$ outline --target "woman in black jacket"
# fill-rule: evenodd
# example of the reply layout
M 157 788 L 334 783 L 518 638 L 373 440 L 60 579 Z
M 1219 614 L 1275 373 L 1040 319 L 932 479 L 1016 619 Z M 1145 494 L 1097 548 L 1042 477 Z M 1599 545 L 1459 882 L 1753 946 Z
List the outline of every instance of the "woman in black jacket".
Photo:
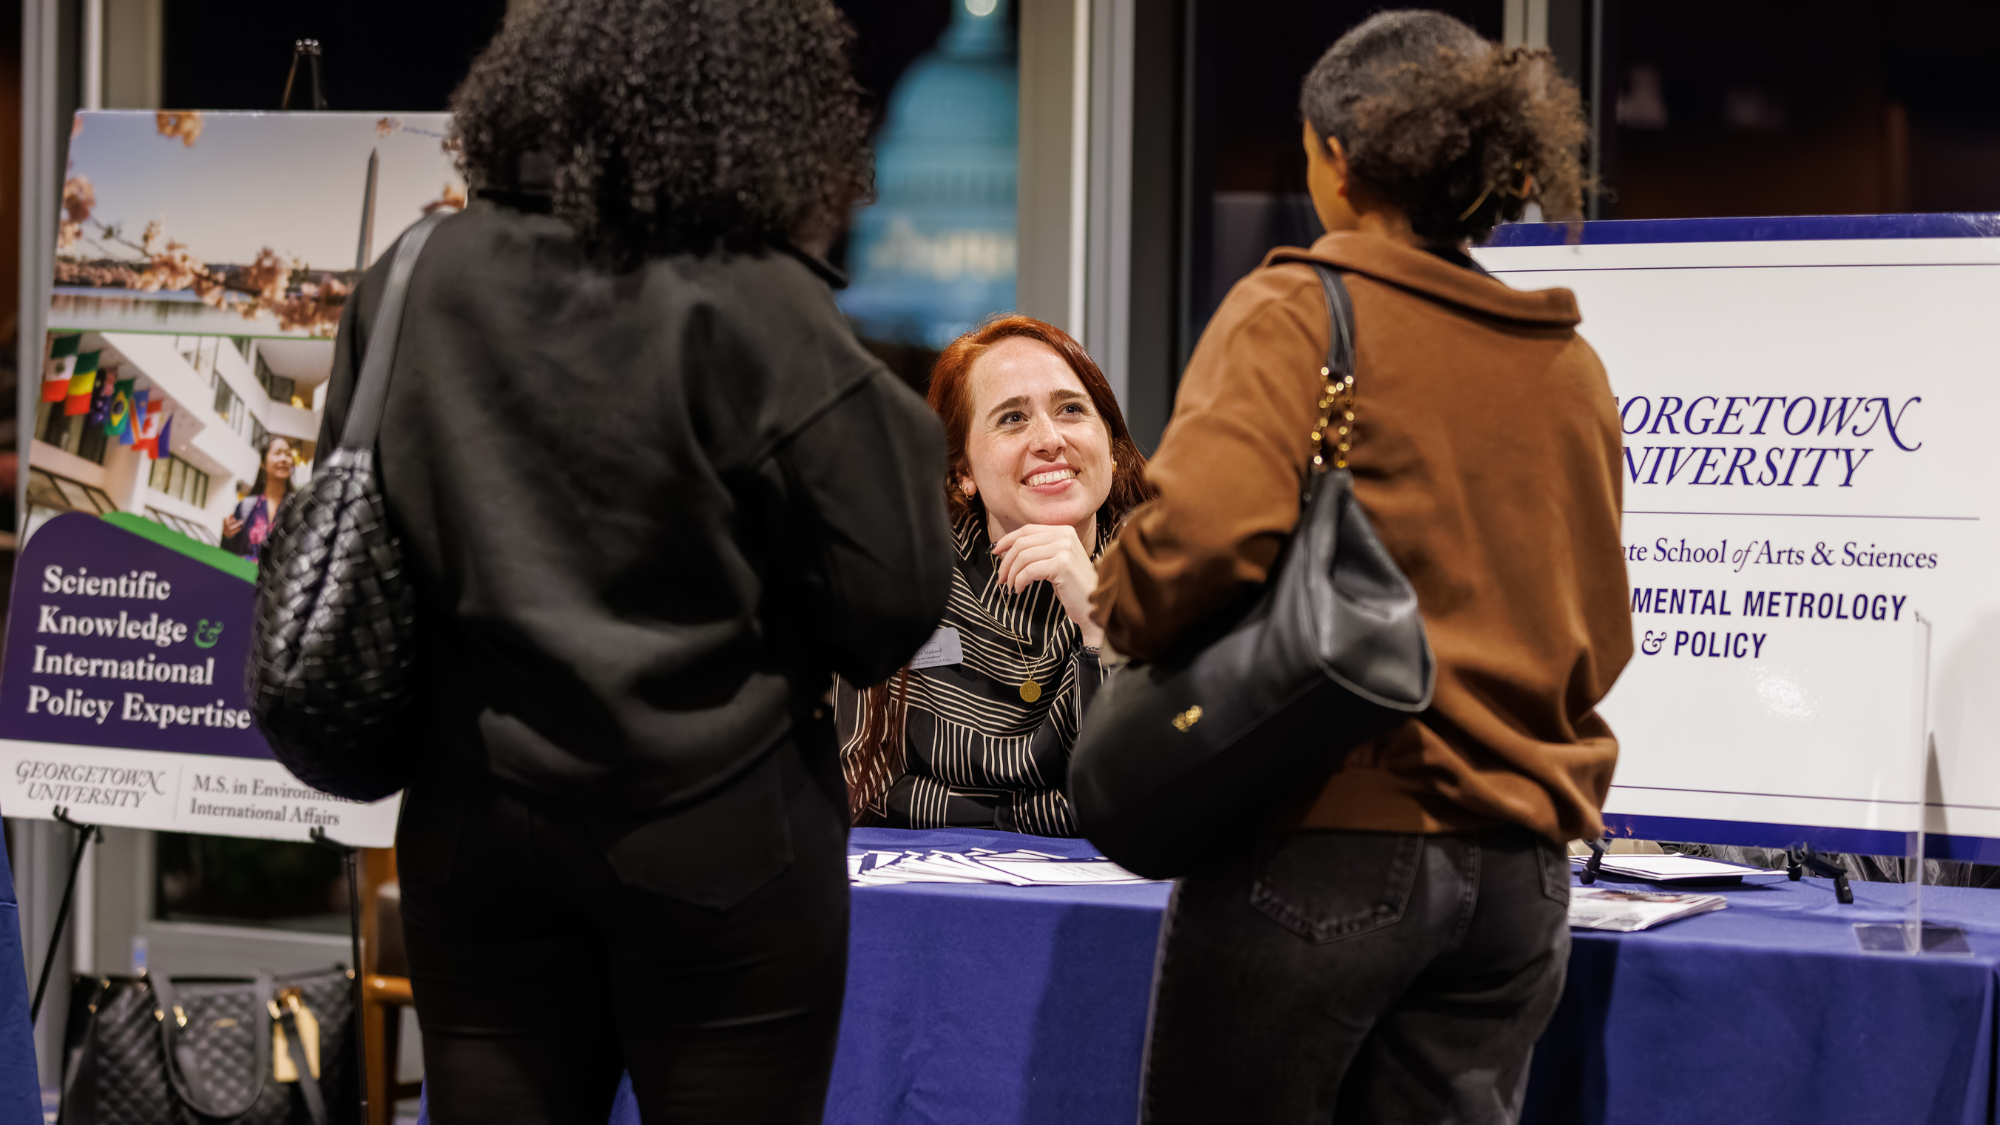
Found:
M 858 345 L 832 300 L 840 276 L 803 248 L 867 187 L 866 121 L 846 58 L 851 34 L 829 0 L 547 0 L 503 29 L 454 97 L 455 133 L 474 200 L 436 228 L 413 273 L 380 439 L 381 479 L 419 587 L 430 723 L 398 835 L 405 927 L 434 1122 L 603 1122 L 625 1068 L 647 1122 L 818 1122 L 831 1064 L 844 981 L 847 910 L 844 791 L 825 693 L 833 676 L 874 684 L 909 659 L 942 615 L 953 554 L 942 499 L 943 435 L 926 406 Z M 322 442 L 339 434 L 391 255 L 385 255 L 348 302 Z

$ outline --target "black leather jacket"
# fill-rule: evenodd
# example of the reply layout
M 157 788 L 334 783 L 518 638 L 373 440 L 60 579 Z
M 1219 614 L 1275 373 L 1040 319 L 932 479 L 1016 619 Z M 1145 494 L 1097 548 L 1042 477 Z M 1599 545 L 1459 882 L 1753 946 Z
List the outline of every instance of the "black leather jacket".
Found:
M 837 273 L 797 251 L 656 258 L 624 271 L 586 261 L 566 223 L 482 198 L 435 230 L 414 272 L 379 443 L 383 483 L 420 586 L 435 748 L 493 776 L 559 798 L 636 812 L 688 807 L 745 772 L 790 733 L 816 773 L 834 768 L 832 730 L 821 703 L 834 671 L 852 682 L 876 683 L 904 662 L 936 627 L 947 595 L 953 554 L 940 485 L 944 473 L 942 428 L 923 402 L 859 346 L 831 297 Z M 384 254 L 349 301 L 340 329 L 320 449 L 337 438 L 391 254 Z

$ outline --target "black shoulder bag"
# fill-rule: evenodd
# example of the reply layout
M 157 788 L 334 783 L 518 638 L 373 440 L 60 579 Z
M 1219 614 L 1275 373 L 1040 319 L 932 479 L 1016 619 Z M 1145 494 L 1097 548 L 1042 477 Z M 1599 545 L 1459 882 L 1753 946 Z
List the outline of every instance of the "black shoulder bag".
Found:
M 1355 496 L 1345 459 L 1354 424 L 1354 359 L 1351 301 L 1337 272 L 1317 265 L 1327 299 L 1330 338 L 1312 467 L 1305 483 L 1298 525 L 1254 603 L 1225 615 L 1168 659 L 1127 665 L 1107 678 L 1083 721 L 1069 766 L 1069 797 L 1081 832 L 1118 864 L 1150 878 L 1174 877 L 1246 842 L 1339 768 L 1352 748 L 1429 707 L 1436 672 L 1413 589 L 1375 534 Z
M 302 781 L 326 793 L 372 802 L 404 788 L 411 765 L 406 731 L 416 687 L 415 590 L 406 572 L 401 544 L 391 528 L 377 473 L 376 446 L 411 275 L 424 243 L 443 216 L 442 211 L 415 224 L 399 239 L 337 448 L 320 457 L 309 484 L 279 507 L 259 565 L 249 690 L 258 725 L 279 761 Z
M 263 972 L 252 978 L 75 977 L 66 1035 L 60 1121 L 68 1125 L 359 1125 L 359 1048 L 351 982 L 345 969 L 336 968 L 278 978 Z

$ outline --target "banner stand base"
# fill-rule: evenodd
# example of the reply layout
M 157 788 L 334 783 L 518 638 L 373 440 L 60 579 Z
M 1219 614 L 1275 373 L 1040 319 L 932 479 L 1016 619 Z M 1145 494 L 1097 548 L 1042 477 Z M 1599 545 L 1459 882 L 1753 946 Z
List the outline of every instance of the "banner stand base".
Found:
M 358 1102 L 358 1121 L 368 1121 L 367 1054 L 365 1044 L 364 990 L 361 975 L 363 966 L 362 957 L 360 878 L 358 859 L 360 848 L 342 843 L 331 838 L 322 827 L 316 826 L 309 831 L 310 842 L 339 854 L 344 861 L 350 908 L 350 930 L 352 962 L 347 971 L 351 986 L 351 999 L 356 1033 L 353 1037 L 352 1050 L 356 1066 Z
M 1855 923 L 1853 927 L 1860 951 L 1867 953 L 1955 956 L 1971 956 L 1973 952 L 1967 943 L 1964 931 L 1957 927 L 1922 925 L 1918 949 L 1910 949 L 1909 930 L 1903 923 Z
M 95 826 L 80 823 L 70 818 L 68 808 L 59 806 L 53 809 L 53 818 L 77 830 L 78 838 L 64 891 L 49 940 L 43 966 L 30 1008 L 30 1024 L 36 1024 L 70 912 L 74 893 L 87 847 L 93 840 L 102 843 L 102 830 Z

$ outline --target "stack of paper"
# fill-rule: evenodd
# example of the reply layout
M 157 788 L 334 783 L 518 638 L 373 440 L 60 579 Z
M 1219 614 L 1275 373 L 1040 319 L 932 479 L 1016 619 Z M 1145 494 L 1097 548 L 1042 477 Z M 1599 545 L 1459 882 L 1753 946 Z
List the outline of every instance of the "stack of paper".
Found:
M 1668 854 L 1607 854 L 1599 865 L 1602 872 L 1656 882 L 1740 882 L 1743 876 L 1785 876 L 1785 871 L 1755 868 L 1692 856 Z M 1571 856 L 1571 864 L 1579 869 L 1587 863 L 1589 857 Z
M 972 849 L 966 852 L 871 851 L 847 856 L 851 884 L 858 886 L 874 886 L 929 882 L 1038 886 L 1137 883 L 1148 881 L 1102 858 L 1075 860 L 1028 850 L 1001 852 L 988 849 Z
M 1643 930 L 1669 921 L 1726 908 L 1727 901 L 1720 895 L 1681 894 L 1589 887 L 1572 888 L 1567 922 L 1571 927 L 1626 932 Z

